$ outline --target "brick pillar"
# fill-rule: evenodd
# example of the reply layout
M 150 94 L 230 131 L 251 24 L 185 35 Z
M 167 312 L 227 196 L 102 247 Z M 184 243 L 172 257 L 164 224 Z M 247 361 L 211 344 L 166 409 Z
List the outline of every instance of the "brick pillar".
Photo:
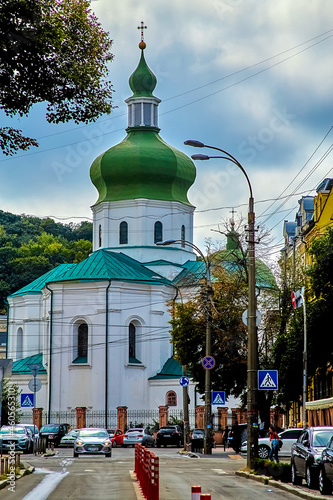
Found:
M 125 433 L 127 429 L 127 406 L 120 406 L 118 407 L 117 408 L 117 428 L 121 430 L 122 430 L 123 433 Z
M 33 408 L 33 410 L 32 423 L 37 426 L 37 427 L 39 430 L 42 426 L 42 416 L 43 408 Z
M 228 424 L 228 407 L 219 407 L 217 408 L 218 414 L 218 428 L 221 429 L 225 429 Z
M 204 420 L 205 406 L 201 405 L 203 406 L 197 406 L 195 409 L 195 427 L 199 429 L 203 429 L 205 428 L 204 424 Z
M 159 406 L 159 428 L 166 426 L 168 423 L 168 406 Z
M 247 413 L 246 409 L 240 408 L 239 411 L 238 419 L 239 418 L 238 422 L 241 423 L 246 423 L 247 421 Z
M 241 413 L 241 409 L 239 408 L 231 408 L 232 414 L 232 425 L 234 425 L 236 420 L 240 423 Z
M 78 429 L 85 428 L 86 426 L 86 407 L 76 407 L 76 428 Z

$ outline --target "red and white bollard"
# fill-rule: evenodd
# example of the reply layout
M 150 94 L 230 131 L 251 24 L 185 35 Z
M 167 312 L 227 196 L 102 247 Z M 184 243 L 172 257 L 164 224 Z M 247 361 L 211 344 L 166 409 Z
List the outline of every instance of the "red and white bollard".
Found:
M 196 486 L 192 486 L 191 491 L 191 500 L 200 500 L 201 490 L 201 486 L 195 485 Z
M 201 495 L 200 493 L 200 497 L 199 500 L 211 500 L 211 494 L 206 493 L 202 493 Z

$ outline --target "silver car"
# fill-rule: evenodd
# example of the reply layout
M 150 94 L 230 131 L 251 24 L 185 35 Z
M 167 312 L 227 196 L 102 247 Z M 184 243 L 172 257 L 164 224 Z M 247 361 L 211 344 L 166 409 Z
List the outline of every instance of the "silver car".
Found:
M 59 446 L 62 447 L 72 447 L 74 446 L 74 442 L 78 435 L 80 429 L 74 429 L 61 438 Z
M 150 431 L 147 429 L 141 427 L 139 428 L 133 428 L 128 430 L 125 434 L 123 440 L 123 446 L 125 447 L 129 446 L 133 446 L 137 443 L 139 443 L 146 447 L 150 446 L 155 448 L 155 440 Z
M 0 436 L 0 448 L 2 453 L 12 449 L 13 445 L 17 451 L 22 451 L 26 453 L 32 452 L 33 448 L 33 443 L 34 439 L 31 431 L 22 425 L 15 425 L 9 426 L 10 425 L 1 427 Z
M 85 454 L 101 454 L 107 457 L 111 458 L 112 448 L 112 444 L 108 434 L 106 430 L 102 428 L 81 428 L 74 442 L 74 457 Z
M 302 428 L 291 428 L 283 431 L 278 434 L 282 441 L 282 447 L 278 453 L 279 457 L 291 457 L 291 449 L 292 445 L 296 442 L 299 436 L 303 430 Z M 269 437 L 264 438 L 258 438 L 258 457 L 264 459 L 268 459 L 271 449 L 271 445 Z M 241 448 L 241 453 L 247 453 L 247 441 L 243 441 Z

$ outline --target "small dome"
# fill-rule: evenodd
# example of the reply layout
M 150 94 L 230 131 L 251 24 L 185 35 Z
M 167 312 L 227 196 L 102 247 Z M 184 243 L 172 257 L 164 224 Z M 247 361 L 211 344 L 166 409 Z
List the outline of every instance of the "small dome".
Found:
M 165 143 L 156 131 L 140 127 L 130 129 L 126 138 L 119 144 L 111 148 L 94 160 L 90 170 L 90 178 L 100 194 L 97 203 L 105 201 L 115 201 L 142 198 L 169 201 L 176 201 L 190 205 L 187 196 L 187 191 L 194 182 L 196 175 L 196 170 L 193 161 L 185 154 Z
M 149 68 L 145 60 L 144 55 L 143 48 L 141 51 L 141 57 L 138 65 L 136 69 L 132 74 L 129 79 L 129 85 L 133 93 L 133 97 L 151 97 L 157 83 L 156 77 Z

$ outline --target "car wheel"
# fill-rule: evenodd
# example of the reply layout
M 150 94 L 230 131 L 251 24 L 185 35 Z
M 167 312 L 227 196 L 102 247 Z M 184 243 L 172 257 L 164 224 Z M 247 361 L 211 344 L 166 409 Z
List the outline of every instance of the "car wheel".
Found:
M 111 452 L 107 453 L 105 455 L 106 458 L 111 458 Z
M 261 459 L 267 459 L 269 455 L 270 449 L 268 446 L 264 445 L 260 445 L 258 448 L 258 457 Z
M 78 453 L 74 451 L 73 455 L 75 459 L 76 458 L 78 457 Z
M 154 448 L 155 448 L 155 444 L 154 440 L 151 444 L 151 447 Z
M 295 465 L 293 462 L 291 465 L 291 480 L 292 484 L 297 485 L 301 485 L 302 481 L 302 478 L 298 476 L 297 475 Z
M 156 448 L 158 448 L 162 447 L 161 446 L 160 442 L 159 444 L 158 442 L 156 446 L 158 447 Z
M 323 469 L 320 469 L 319 476 L 319 490 L 322 495 L 328 495 L 332 494 L 332 485 L 331 481 L 328 480 Z
M 316 488 L 317 484 L 317 481 L 312 470 L 311 471 L 311 467 L 308 465 L 306 468 L 306 478 L 307 486 L 311 489 L 312 489 Z
M 112 447 L 115 448 L 117 447 L 117 442 L 115 441 L 112 442 Z

